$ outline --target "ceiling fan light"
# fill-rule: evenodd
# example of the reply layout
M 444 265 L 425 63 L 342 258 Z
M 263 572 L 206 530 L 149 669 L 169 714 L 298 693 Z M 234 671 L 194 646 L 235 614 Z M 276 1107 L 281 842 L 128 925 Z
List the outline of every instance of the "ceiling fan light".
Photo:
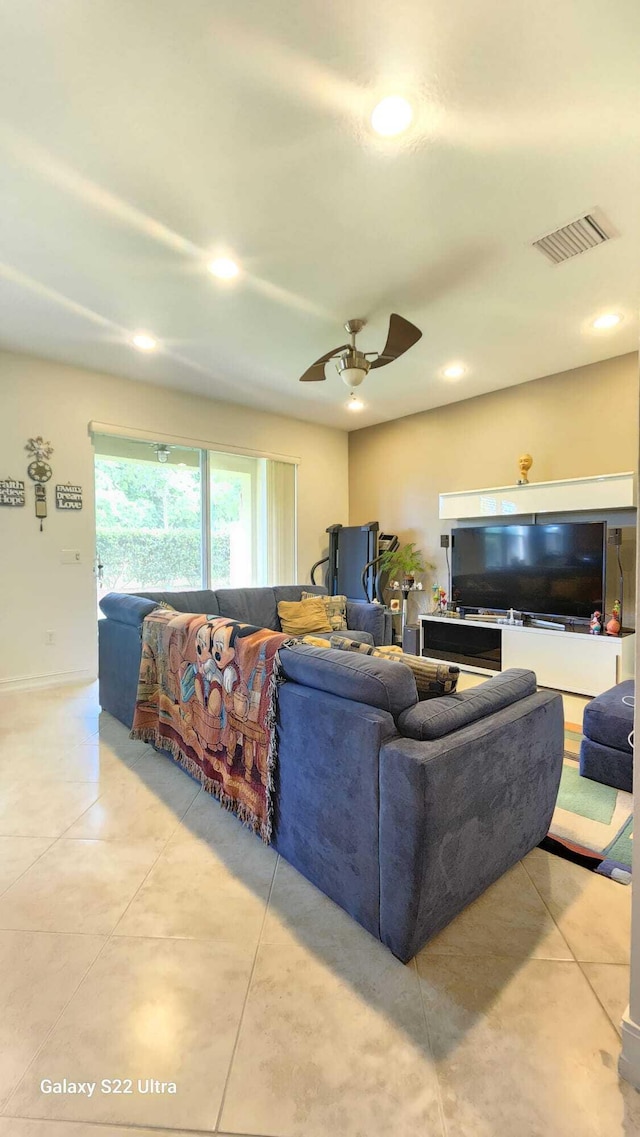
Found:
M 393 137 L 405 131 L 411 124 L 413 116 L 412 107 L 404 97 L 392 95 L 381 100 L 374 109 L 371 116 L 371 123 L 375 132 L 384 137 Z
M 359 367 L 346 367 L 340 371 L 342 381 L 350 388 L 356 387 L 360 385 L 368 372 L 364 369 Z
M 600 315 L 592 321 L 592 327 L 597 330 L 609 330 L 621 323 L 622 319 L 621 314 L 614 312 L 608 312 Z
M 207 266 L 210 273 L 219 279 L 224 280 L 231 280 L 238 276 L 239 272 L 239 265 L 232 259 L 224 256 L 213 259 Z

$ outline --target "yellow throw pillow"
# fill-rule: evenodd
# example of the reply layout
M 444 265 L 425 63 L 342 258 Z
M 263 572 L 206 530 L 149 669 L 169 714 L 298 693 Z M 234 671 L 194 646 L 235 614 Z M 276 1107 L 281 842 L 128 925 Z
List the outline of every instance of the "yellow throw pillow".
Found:
M 315 597 L 297 602 L 282 601 L 278 603 L 278 611 L 283 633 L 293 636 L 300 637 L 305 635 L 332 631 L 331 625 L 329 624 L 326 609 L 321 597 Z
M 303 591 L 301 599 L 304 601 L 317 598 L 321 599 L 325 607 L 327 617 L 332 631 L 343 631 L 347 630 L 346 608 L 347 602 L 347 597 L 343 595 L 334 595 L 332 596 L 324 595 L 317 597 L 313 594 Z

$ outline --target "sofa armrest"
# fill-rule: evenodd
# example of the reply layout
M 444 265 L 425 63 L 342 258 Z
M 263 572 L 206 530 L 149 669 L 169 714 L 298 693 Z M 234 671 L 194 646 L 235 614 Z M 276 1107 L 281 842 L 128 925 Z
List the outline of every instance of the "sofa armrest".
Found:
M 469 724 L 484 718 L 536 692 L 536 677 L 533 671 L 521 669 L 508 669 L 475 687 L 434 699 L 423 701 L 402 712 L 398 719 L 399 732 L 404 736 L 422 741 L 439 739 Z
M 157 601 L 140 597 L 132 594 L 112 592 L 104 596 L 99 603 L 101 609 L 105 616 L 120 623 L 128 624 L 137 627 L 141 625 L 145 617 L 158 607 Z
M 384 744 L 380 752 L 380 800 L 381 940 L 405 962 L 491 884 L 545 838 L 556 802 L 564 750 L 564 720 L 562 696 L 542 690 L 442 738 L 430 742 L 399 737 Z
M 382 646 L 385 642 L 385 619 L 386 611 L 382 605 L 347 600 L 347 625 L 349 630 L 368 632 L 372 635 L 374 646 Z
M 378 938 L 379 934 L 379 755 L 381 744 L 395 733 L 394 719 L 385 711 L 290 681 L 280 687 L 278 714 L 278 772 L 274 819 L 273 844 L 278 853 Z

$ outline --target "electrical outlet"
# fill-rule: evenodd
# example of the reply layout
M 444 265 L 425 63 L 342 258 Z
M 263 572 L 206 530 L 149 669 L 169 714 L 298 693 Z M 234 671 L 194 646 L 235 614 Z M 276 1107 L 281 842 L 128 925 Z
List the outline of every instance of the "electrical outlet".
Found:
M 67 549 L 63 549 L 61 553 L 61 564 L 81 564 L 81 554 L 79 550 Z
M 440 544 L 441 548 L 449 548 L 450 543 L 450 539 L 449 534 L 441 534 L 440 539 Z
M 55 632 L 52 630 L 46 630 L 45 633 L 45 645 L 50 646 L 55 645 L 56 639 Z

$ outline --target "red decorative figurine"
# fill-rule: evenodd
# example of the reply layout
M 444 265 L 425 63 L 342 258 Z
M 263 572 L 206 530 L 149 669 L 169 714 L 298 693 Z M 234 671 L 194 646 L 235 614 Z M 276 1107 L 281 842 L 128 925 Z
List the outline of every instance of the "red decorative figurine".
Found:
M 613 636 L 618 635 L 621 629 L 621 608 L 620 601 L 616 600 L 612 608 L 612 614 L 610 619 L 606 625 L 606 633 Z

